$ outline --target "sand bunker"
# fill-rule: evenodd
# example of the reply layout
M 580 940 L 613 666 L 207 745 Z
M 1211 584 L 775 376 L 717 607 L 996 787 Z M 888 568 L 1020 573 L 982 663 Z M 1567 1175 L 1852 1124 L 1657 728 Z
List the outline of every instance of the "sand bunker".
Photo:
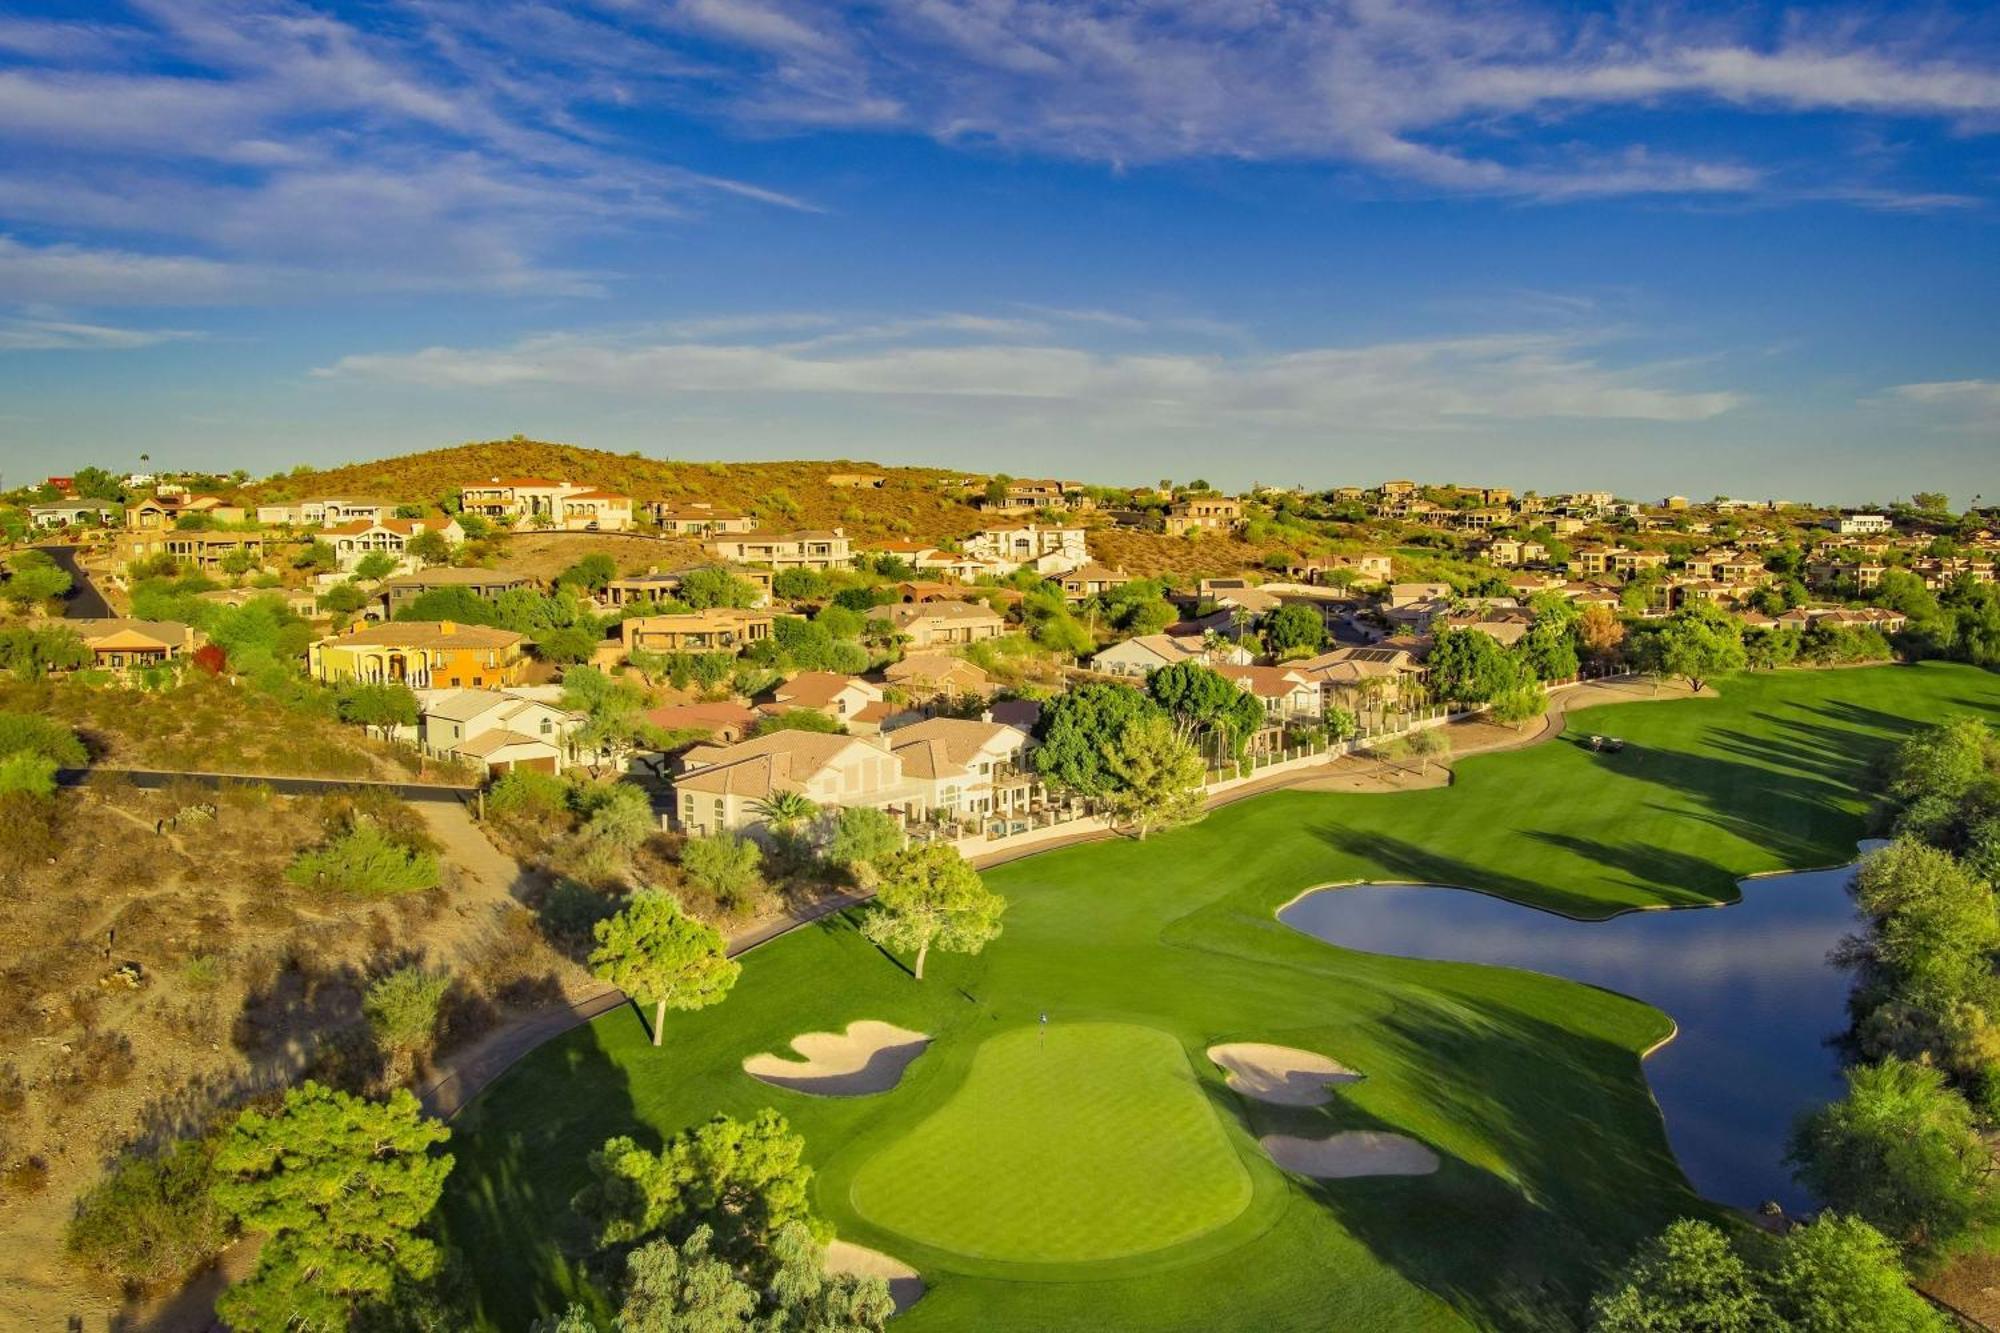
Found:
M 744 1059 L 745 1072 L 773 1086 L 821 1096 L 864 1096 L 894 1089 L 906 1068 L 924 1049 L 931 1039 L 925 1034 L 874 1020 L 858 1020 L 849 1025 L 844 1034 L 817 1032 L 798 1035 L 790 1045 L 803 1059 L 794 1060 L 764 1052 Z
M 1227 1086 L 1243 1095 L 1267 1103 L 1291 1106 L 1322 1105 L 1331 1099 L 1330 1085 L 1357 1081 L 1364 1076 L 1321 1054 L 1296 1048 L 1262 1043 L 1233 1043 L 1211 1046 L 1206 1053 L 1213 1062 L 1227 1072 Z
M 1278 1166 L 1293 1173 L 1323 1179 L 1334 1179 L 1373 1176 L 1400 1176 L 1433 1174 L 1439 1167 L 1439 1159 L 1431 1150 L 1416 1141 L 1398 1134 L 1373 1131 L 1346 1131 L 1321 1140 L 1284 1135 L 1268 1135 L 1259 1142 Z
M 829 1272 L 882 1277 L 886 1282 L 897 1313 L 902 1314 L 924 1294 L 925 1284 L 917 1271 L 906 1263 L 882 1252 L 846 1241 L 836 1240 L 829 1243 L 826 1253 L 826 1267 Z

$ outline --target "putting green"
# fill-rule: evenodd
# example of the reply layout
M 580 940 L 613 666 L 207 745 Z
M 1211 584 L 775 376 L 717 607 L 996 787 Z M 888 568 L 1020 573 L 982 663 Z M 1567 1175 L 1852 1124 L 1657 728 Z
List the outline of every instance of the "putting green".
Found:
M 871 1222 L 925 1244 L 984 1259 L 1029 1263 L 1091 1262 L 1148 1253 L 1190 1240 L 1235 1219 L 1251 1201 L 1253 1184 L 1177 1040 L 1158 1029 L 1118 1023 L 1077 1023 L 1013 1029 L 981 1044 L 963 1084 L 947 1103 L 861 1166 L 851 1186 L 851 1204 Z

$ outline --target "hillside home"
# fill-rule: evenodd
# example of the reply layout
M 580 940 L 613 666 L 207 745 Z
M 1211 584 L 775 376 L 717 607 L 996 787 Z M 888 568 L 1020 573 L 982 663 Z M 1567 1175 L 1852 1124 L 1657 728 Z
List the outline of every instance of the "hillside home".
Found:
M 1026 567 L 1048 576 L 1056 576 L 1090 563 L 1085 530 L 1080 527 L 1044 526 L 1029 524 L 1016 527 L 998 527 L 983 529 L 962 542 L 964 555 L 1004 566 L 1007 573 Z
M 722 651 L 739 653 L 749 645 L 771 637 L 774 619 L 769 613 L 728 608 L 715 608 L 686 614 L 632 617 L 621 622 L 619 630 L 625 654 L 638 650 L 657 653 Z
M 1031 776 L 1017 772 L 1029 738 L 1021 730 L 992 721 L 938 717 L 922 720 L 886 733 L 884 739 L 901 763 L 904 781 L 916 789 L 916 809 L 905 814 L 974 819 L 1009 813 L 1026 802 L 1039 785 Z
M 835 473 L 827 476 L 826 484 L 831 487 L 843 489 L 880 489 L 886 484 L 886 475 L 871 473 Z
M 713 535 L 750 533 L 756 529 L 756 520 L 750 515 L 733 510 L 717 508 L 705 502 L 680 503 L 656 500 L 647 507 L 650 518 L 663 534 L 690 537 L 705 537 Z
M 683 756 L 684 770 L 673 780 L 674 822 L 689 837 L 747 830 L 763 824 L 762 804 L 781 791 L 796 791 L 823 808 L 852 805 L 884 808 L 916 796 L 912 787 L 904 782 L 901 761 L 877 739 L 786 730 L 724 746 L 696 746 Z
M 447 621 L 410 621 L 357 626 L 348 632 L 318 640 L 309 647 L 309 674 L 322 682 L 404 683 L 413 689 L 495 689 L 519 684 L 525 666 L 523 636 L 511 631 Z
M 166 556 L 205 573 L 219 571 L 225 558 L 236 552 L 243 552 L 260 561 L 266 548 L 262 531 L 210 531 L 176 530 L 170 526 L 129 533 L 117 543 L 118 558 L 126 563 Z
M 1101 595 L 1132 580 L 1122 568 L 1114 569 L 1095 562 L 1091 562 L 1061 575 L 1058 581 L 1067 600 L 1077 602 Z
M 806 569 L 822 571 L 849 568 L 853 563 L 852 544 L 842 528 L 810 530 L 781 533 L 757 532 L 717 535 L 708 542 L 709 551 L 724 561 L 736 564 L 765 565 L 775 570 Z
M 556 526 L 568 531 L 621 532 L 630 530 L 634 525 L 634 502 L 630 496 L 602 489 L 588 489 L 564 495 L 559 500 Z
M 772 570 L 746 566 L 707 566 L 686 566 L 669 572 L 653 569 L 644 573 L 613 579 L 598 597 L 599 601 L 612 608 L 669 600 L 678 596 L 684 579 L 697 570 L 722 568 L 733 577 L 748 583 L 758 590 L 753 604 L 761 606 L 769 600 L 773 578 Z
M 93 667 L 116 672 L 160 665 L 186 656 L 199 645 L 199 635 L 189 625 L 172 621 L 152 621 L 124 618 L 75 618 L 62 621 L 62 626 L 75 632 L 91 654 Z
M 29 505 L 26 510 L 33 527 L 43 529 L 101 525 L 114 507 L 104 502 L 70 500 L 55 503 Z
M 1177 501 L 1168 507 L 1165 518 L 1165 531 L 1170 537 L 1199 532 L 1228 534 L 1237 530 L 1244 522 L 1243 504 L 1240 500 L 1218 496 L 1201 496 Z
M 804 671 L 774 687 L 769 702 L 761 706 L 761 711 L 775 715 L 801 710 L 819 713 L 845 726 L 851 734 L 862 735 L 876 731 L 893 710 L 885 703 L 882 687 L 862 678 L 824 671 Z
M 1213 666 L 1231 665 L 1248 666 L 1254 660 L 1252 654 L 1238 643 L 1228 643 L 1210 649 L 1203 638 L 1194 636 L 1183 637 L 1163 633 L 1139 636 L 1106 647 L 1090 658 L 1090 670 L 1122 678 L 1143 679 L 1162 667 L 1190 661 Z
M 993 691 L 990 678 L 983 669 L 963 658 L 941 653 L 914 653 L 884 668 L 882 674 L 886 685 L 901 691 L 911 702 L 920 705 L 941 702 L 949 703 L 964 698 L 985 697 Z
M 1826 521 L 1826 526 L 1840 535 L 1861 535 L 1884 534 L 1893 531 L 1893 524 L 1889 518 L 1879 513 L 1855 513 L 1836 516 Z
M 1322 689 L 1315 680 L 1303 672 L 1289 666 L 1245 666 L 1223 665 L 1216 668 L 1220 674 L 1260 700 L 1272 722 L 1315 722 L 1322 714 Z
M 911 646 L 918 649 L 958 646 L 995 638 L 1007 632 L 1005 619 L 984 603 L 936 601 L 913 603 L 899 603 L 871 608 L 866 614 L 867 620 L 882 625 L 907 638 Z
M 521 526 L 575 530 L 620 531 L 632 527 L 632 499 L 628 496 L 569 481 L 530 477 L 492 478 L 486 483 L 467 484 L 461 488 L 461 509 L 494 520 L 511 520 Z
M 278 526 L 305 527 L 321 527 L 360 521 L 372 522 L 394 516 L 396 506 L 384 501 L 344 498 L 320 498 L 259 505 L 254 512 L 258 522 Z
M 339 569 L 350 573 L 368 556 L 378 553 L 387 554 L 400 563 L 405 560 L 408 543 L 426 530 L 439 533 L 448 545 L 455 547 L 465 542 L 465 533 L 455 518 L 443 514 L 414 519 L 389 518 L 376 520 L 358 520 L 329 527 L 320 536 L 334 548 Z
M 376 612 L 381 618 L 391 619 L 409 603 L 429 592 L 447 589 L 459 589 L 486 601 L 492 601 L 503 593 L 529 586 L 529 581 L 523 577 L 483 569 L 440 566 L 415 572 L 396 575 L 384 580 L 376 589 Z
M 156 495 L 136 502 L 126 508 L 125 523 L 128 529 L 143 531 L 172 529 L 185 517 L 199 515 L 220 523 L 242 523 L 247 515 L 242 507 L 225 503 L 215 496 Z
M 573 733 L 587 721 L 587 715 L 524 694 L 486 689 L 461 689 L 430 692 L 420 698 L 417 740 L 424 752 L 470 764 L 494 777 L 517 769 L 554 774 L 566 767 L 571 751 Z

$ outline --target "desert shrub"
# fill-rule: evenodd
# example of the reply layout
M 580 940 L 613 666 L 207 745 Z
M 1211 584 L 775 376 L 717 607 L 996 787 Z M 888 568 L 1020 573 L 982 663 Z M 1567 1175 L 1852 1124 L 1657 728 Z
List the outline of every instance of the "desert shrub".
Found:
M 686 840 L 681 853 L 682 870 L 688 884 L 727 910 L 735 910 L 747 903 L 761 883 L 760 870 L 762 855 L 756 843 L 725 832 Z
M 157 1155 L 131 1155 L 120 1159 L 102 1181 L 82 1197 L 64 1235 L 64 1256 L 81 1269 L 110 1278 L 131 1291 L 174 1286 L 215 1257 L 229 1241 L 232 1229 L 213 1197 L 213 1144 L 204 1140 L 180 1140 Z
M 4 1171 L 0 1171 L 0 1196 L 15 1198 L 33 1197 L 46 1189 L 50 1173 L 47 1162 L 39 1156 L 29 1156 L 9 1164 Z
M 221 983 L 224 973 L 222 960 L 212 954 L 196 954 L 186 960 L 181 969 L 182 981 L 188 988 L 199 991 L 211 990 Z
M 516 768 L 494 783 L 487 796 L 487 807 L 490 813 L 507 819 L 549 825 L 568 818 L 570 784 L 555 776 Z
M 287 880 L 304 887 L 371 897 L 383 897 L 435 888 L 440 883 L 440 868 L 435 854 L 411 848 L 395 840 L 372 821 L 356 823 L 321 846 L 302 853 L 286 871 Z
M 453 981 L 447 974 L 411 965 L 388 973 L 367 986 L 362 1010 L 378 1040 L 393 1051 L 420 1053 L 433 1044 L 437 1032 L 441 1008 Z
M 81 767 L 89 760 L 84 745 L 71 728 L 46 717 L 12 712 L 0 712 L 0 755 L 26 751 L 44 757 L 63 767 Z
M 26 1106 L 26 1091 L 24 1082 L 16 1066 L 10 1062 L 0 1065 L 0 1119 L 11 1119 L 21 1114 Z
M 537 913 L 537 920 L 545 934 L 564 945 L 580 946 L 590 941 L 595 924 L 616 914 L 616 905 L 608 896 L 569 880 L 560 880 L 545 894 Z
M 24 750 L 0 756 L 0 795 L 18 793 L 41 799 L 52 797 L 56 788 L 56 762 L 44 755 Z
M 122 1087 L 129 1081 L 137 1063 L 130 1040 L 124 1034 L 106 1031 L 91 1031 L 73 1044 L 68 1060 L 58 1075 L 60 1083 L 75 1089 Z

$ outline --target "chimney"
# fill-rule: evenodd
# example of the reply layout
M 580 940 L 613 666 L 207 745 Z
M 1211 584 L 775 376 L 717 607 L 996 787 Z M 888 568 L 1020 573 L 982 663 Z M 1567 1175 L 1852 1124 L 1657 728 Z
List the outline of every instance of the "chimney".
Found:
M 439 633 L 443 636 L 450 636 L 456 633 L 457 629 L 456 623 L 449 620 L 439 622 Z
M 979 720 L 983 723 L 991 724 L 995 718 L 991 708 L 982 709 Z

